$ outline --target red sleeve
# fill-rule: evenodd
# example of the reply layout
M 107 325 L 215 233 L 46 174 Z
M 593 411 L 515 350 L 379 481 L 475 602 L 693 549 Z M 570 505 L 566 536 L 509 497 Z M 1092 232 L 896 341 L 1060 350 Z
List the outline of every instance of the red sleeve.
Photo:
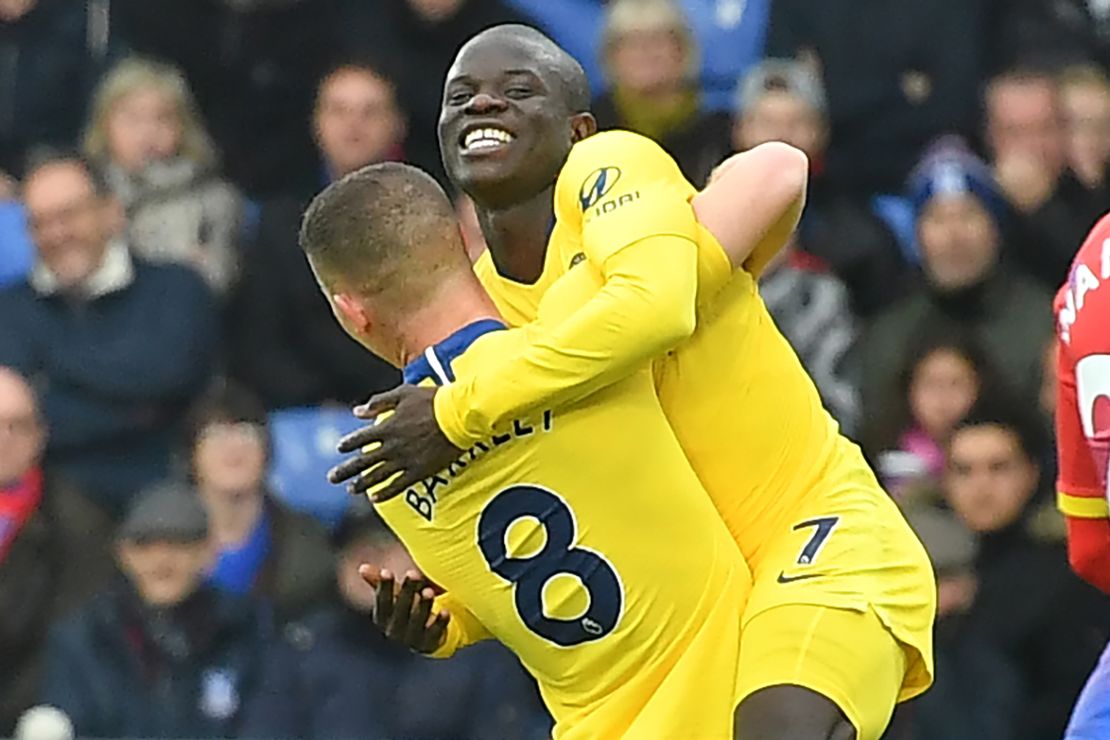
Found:
M 1057 407 L 1056 420 L 1059 475 L 1057 483 L 1059 508 L 1067 516 L 1069 561 L 1079 575 L 1105 592 L 1110 593 L 1110 517 L 1107 478 L 1110 471 L 1110 217 L 1104 217 L 1078 253 L 1067 283 L 1058 295 L 1056 307 L 1059 342 L 1057 354 Z

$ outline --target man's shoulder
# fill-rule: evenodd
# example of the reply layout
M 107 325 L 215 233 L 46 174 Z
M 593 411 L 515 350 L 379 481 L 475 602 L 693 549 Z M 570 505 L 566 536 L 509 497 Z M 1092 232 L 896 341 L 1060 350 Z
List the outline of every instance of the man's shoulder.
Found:
M 0 286 L 0 302 L 6 305 L 10 305 L 25 302 L 33 301 L 38 297 L 27 278 L 23 278 L 4 286 Z
M 585 158 L 592 162 L 603 159 L 615 162 L 630 164 L 635 163 L 638 158 L 642 156 L 672 158 L 658 143 L 647 137 L 632 131 L 623 129 L 611 129 L 596 133 L 581 140 L 573 145 L 568 163 Z
M 201 275 L 191 267 L 169 262 L 152 262 L 133 256 L 136 284 L 148 292 L 157 291 L 157 292 L 203 294 L 210 297 L 211 292 Z

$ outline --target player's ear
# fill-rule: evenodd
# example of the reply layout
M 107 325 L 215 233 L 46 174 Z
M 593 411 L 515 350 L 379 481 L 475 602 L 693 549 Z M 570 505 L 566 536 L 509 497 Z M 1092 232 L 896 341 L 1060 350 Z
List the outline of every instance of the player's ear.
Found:
M 572 143 L 576 143 L 594 134 L 598 131 L 598 125 L 596 120 L 592 114 L 587 112 L 583 112 L 574 115 L 571 120 Z
M 370 315 L 361 302 L 351 295 L 344 293 L 336 293 L 331 296 L 332 302 L 342 322 L 353 329 L 359 334 L 366 334 L 371 324 Z

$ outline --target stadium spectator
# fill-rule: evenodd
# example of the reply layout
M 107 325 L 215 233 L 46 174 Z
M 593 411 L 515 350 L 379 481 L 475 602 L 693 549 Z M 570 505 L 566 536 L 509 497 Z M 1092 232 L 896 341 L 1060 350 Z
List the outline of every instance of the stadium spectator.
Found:
M 335 57 L 343 51 L 343 34 L 350 26 L 343 14 L 343 0 L 163 0 L 154 4 L 146 0 L 112 0 L 112 19 L 126 43 L 138 54 L 171 62 L 184 72 L 223 159 L 228 177 L 249 197 L 257 198 L 285 192 L 313 179 L 318 170 L 309 127 L 315 86 Z
M 863 406 L 866 421 L 872 424 L 897 401 L 895 389 L 898 373 L 914 340 L 926 328 L 969 332 L 978 341 L 992 365 L 1022 402 L 1034 403 L 1040 388 L 1041 353 L 1053 330 L 1050 296 L 1024 275 L 1013 273 L 999 261 L 1002 244 L 999 225 L 1004 205 L 985 165 L 953 142 L 946 142 L 927 155 L 912 177 L 909 192 L 915 208 L 924 275 L 920 284 L 895 305 L 874 319 L 865 334 L 861 353 Z
M 607 5 L 602 44 L 603 61 L 610 88 L 594 102 L 593 111 L 601 129 L 619 128 L 633 130 L 655 140 L 675 158 L 687 178 L 699 185 L 704 185 L 710 172 L 727 154 L 728 116 L 704 112 L 697 77 L 699 53 L 694 38 L 677 0 L 614 0 Z
M 54 628 L 49 638 L 42 701 L 63 711 L 69 717 L 79 737 L 192 738 L 275 736 L 254 733 L 246 718 L 262 713 L 254 707 L 266 700 L 264 674 L 273 631 L 265 612 L 256 603 L 226 595 L 204 585 L 204 575 L 212 556 L 205 513 L 191 490 L 177 484 L 161 484 L 138 497 L 118 531 L 115 554 L 122 575 L 83 609 Z
M 1036 459 L 1041 447 L 1035 425 L 1012 403 L 998 408 L 976 407 L 957 427 L 950 439 L 945 491 L 947 502 L 961 522 L 979 536 L 980 546 L 975 562 L 979 583 L 975 601 L 967 616 L 969 628 L 999 648 L 1016 670 L 1020 691 L 1014 720 L 1015 740 L 1038 740 L 1062 735 L 1073 703 L 1110 634 L 1110 613 L 1101 595 L 1070 572 L 1063 540 L 1048 535 L 1037 516 L 1040 475 Z
M 189 417 L 188 448 L 192 478 L 207 512 L 217 557 L 208 581 L 221 590 L 239 595 L 250 594 L 270 604 L 279 623 L 283 624 L 316 608 L 332 594 L 333 558 L 324 528 L 310 517 L 290 510 L 266 491 L 266 475 L 270 452 L 265 410 L 259 402 L 247 392 L 230 385 L 220 385 L 200 399 Z
M 108 33 L 106 0 L 77 3 L 60 0 L 4 0 L 0 5 L 0 178 L 5 172 L 16 179 L 22 176 L 28 154 L 33 147 L 44 144 L 61 147 L 74 147 L 83 121 L 86 102 L 96 80 L 117 45 Z
M 29 278 L 0 293 L 0 363 L 22 372 L 38 387 L 50 432 L 46 460 L 114 514 L 122 513 L 131 494 L 168 474 L 175 424 L 190 400 L 209 377 L 218 333 L 210 291 L 192 271 L 175 265 L 151 265 L 131 256 L 126 241 L 116 235 L 122 219 L 119 206 L 87 163 L 72 155 L 58 154 L 43 158 L 31 168 L 24 183 L 24 200 L 36 249 L 36 264 Z
M 243 275 L 229 313 L 229 351 L 233 376 L 259 394 L 269 410 L 340 402 L 348 406 L 399 383 L 399 373 L 357 345 L 337 325 L 298 244 L 300 218 L 310 198 L 325 184 L 368 164 L 400 157 L 405 126 L 392 83 L 374 68 L 361 63 L 345 63 L 331 71 L 320 83 L 315 114 L 315 127 L 320 159 L 315 180 L 305 192 L 276 197 L 263 203 L 256 237 L 245 253 Z
M 41 674 L 42 652 L 48 626 L 92 594 L 110 573 L 110 546 L 113 526 L 107 514 L 42 466 L 47 431 L 30 385 L 16 372 L 0 366 L 0 665 L 0 736 L 9 737 L 21 712 L 35 703 Z
M 479 30 L 501 23 L 527 23 L 527 17 L 511 8 L 504 0 L 362 0 L 351 4 L 353 18 L 349 25 L 353 50 L 374 60 L 396 83 L 397 95 L 409 118 L 409 133 L 406 142 L 407 160 L 436 176 L 442 184 L 446 182 L 437 142 L 437 125 L 444 80 L 448 69 L 459 47 Z
M 587 75 L 590 88 L 595 91 L 604 89 L 604 75 L 599 51 L 601 47 L 601 30 L 604 22 L 605 4 L 604 0 L 563 0 L 557 3 L 546 0 L 507 0 L 507 4 L 528 18 L 530 24 L 543 31 L 580 63 Z
M 1017 216 L 1011 244 L 1013 259 L 1031 276 L 1053 291 L 1064 281 L 1075 252 L 1110 200 L 1110 191 L 1104 187 L 1091 190 L 1084 186 L 1068 166 L 1065 121 L 1057 79 L 1047 72 L 1013 69 L 991 79 L 985 93 L 986 136 L 997 181 Z
M 736 81 L 744 77 L 750 68 L 762 59 L 769 24 L 772 0 L 680 0 L 700 53 L 700 83 L 703 95 L 703 104 L 709 110 L 727 113 L 731 111 Z
M 938 135 L 951 132 L 970 133 L 977 114 L 977 95 L 982 74 L 982 15 L 979 2 L 952 3 L 948 0 L 886 0 L 862 5 L 856 0 L 777 0 L 772 6 L 767 52 L 772 57 L 798 57 L 809 61 L 822 76 L 828 92 L 831 131 L 827 176 L 837 189 L 866 194 L 898 192 L 923 148 Z
M 910 731 L 907 738 L 918 740 L 1014 740 L 1019 712 L 1020 687 L 1015 667 L 995 643 L 969 622 L 968 615 L 974 606 L 979 585 L 974 566 L 977 544 L 971 532 L 949 512 L 931 507 L 921 507 L 908 511 L 907 518 L 928 551 L 936 573 L 938 592 L 936 635 L 936 680 L 931 689 L 909 705 Z
M 1106 172 L 1110 162 L 1110 82 L 1105 71 L 1095 65 L 1083 65 L 1068 68 L 1063 71 L 1060 78 L 1062 103 L 1066 120 L 1067 154 L 1069 166 L 1081 183 L 1090 190 L 1106 189 Z
M 295 708 L 298 736 L 306 739 L 411 737 L 488 739 L 549 737 L 550 721 L 538 700 L 535 684 L 505 647 L 490 641 L 467 649 L 448 661 L 430 661 L 389 640 L 371 624 L 375 598 L 372 588 L 359 576 L 359 565 L 367 563 L 402 574 L 415 569 L 412 559 L 363 498 L 358 500 L 335 533 L 339 554 L 335 575 L 341 602 L 306 619 L 303 631 L 293 632 L 299 685 L 304 693 Z M 427 711 L 428 697 L 435 697 L 435 711 Z
M 851 311 L 847 289 L 841 281 L 827 271 L 822 263 L 797 251 L 793 240 L 766 267 L 760 279 L 760 293 L 776 324 L 791 344 L 817 386 L 826 407 L 848 435 L 856 434 L 859 412 L 858 391 L 852 372 L 852 353 L 857 336 L 857 322 Z
M 196 269 L 216 293 L 226 294 L 236 274 L 236 242 L 242 211 L 237 192 L 216 172 L 216 155 L 196 111 L 186 82 L 177 69 L 161 64 L 131 57 L 114 67 L 95 92 L 90 123 L 84 138 L 84 154 L 100 168 L 127 215 L 127 242 L 135 254 L 153 262 L 174 262 Z
M 828 180 L 826 166 L 829 131 L 825 93 L 820 78 L 802 63 L 789 60 L 767 60 L 757 65 L 738 85 L 731 144 L 735 151 L 745 151 L 768 141 L 784 141 L 804 151 L 811 164 L 807 202 L 797 234 L 799 249 L 822 259 L 847 286 L 851 295 L 853 310 L 862 316 L 870 316 L 900 295 L 908 270 L 894 237 L 883 221 L 875 215 L 868 197 L 843 192 Z
M 899 375 L 896 400 L 869 431 L 867 447 L 875 454 L 879 470 L 888 484 L 888 490 L 900 499 L 933 490 L 939 485 L 946 468 L 945 452 L 951 432 L 985 392 L 993 394 L 1000 382 L 979 344 L 964 332 L 954 332 L 948 327 L 921 331 L 910 351 Z M 899 479 L 899 485 L 889 485 L 892 479 Z
M 728 112 L 731 107 L 735 81 L 761 58 L 766 36 L 771 4 L 769 0 L 679 0 L 700 53 L 699 85 L 703 95 L 703 105 L 709 111 Z M 601 62 L 601 30 L 604 23 L 605 3 L 600 0 L 563 0 L 557 3 L 546 0 L 508 0 L 511 5 L 534 20 L 535 24 L 582 64 L 594 91 L 604 90 L 605 82 Z

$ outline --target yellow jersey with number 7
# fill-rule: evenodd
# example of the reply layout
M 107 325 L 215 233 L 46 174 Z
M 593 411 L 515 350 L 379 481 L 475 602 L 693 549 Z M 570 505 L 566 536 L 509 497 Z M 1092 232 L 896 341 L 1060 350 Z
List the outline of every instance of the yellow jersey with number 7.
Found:
M 792 348 L 774 324 L 758 292 L 757 277 L 742 269 L 734 272 L 719 242 L 699 224 L 697 238 L 697 327 L 692 337 L 652 364 L 658 398 L 684 452 L 755 573 L 756 585 L 746 618 L 786 600 L 876 612 L 897 638 L 915 652 L 900 697 L 917 695 L 931 683 L 933 582 L 925 553 L 879 485 L 857 446 L 842 436 Z M 676 233 L 690 216 L 681 209 L 697 194 L 668 155 L 650 140 L 629 132 L 608 130 L 576 143 L 557 181 L 555 200 L 556 225 L 550 237 L 543 276 L 533 287 L 499 277 L 486 253 L 474 269 L 503 314 L 516 326 L 535 320 L 556 327 L 603 290 L 605 261 L 628 245 L 649 237 Z M 542 389 L 563 384 L 573 371 L 573 353 L 564 347 L 565 365 L 549 368 L 533 362 L 530 377 L 504 389 L 473 382 L 436 395 L 436 416 L 447 436 L 457 443 L 497 420 L 499 408 L 526 407 L 525 393 L 542 398 Z M 836 529 L 817 529 L 814 540 L 802 540 L 829 496 L 863 498 L 883 522 L 840 521 Z M 802 572 L 805 588 L 783 589 L 798 569 L 815 564 L 816 553 L 836 551 L 838 562 L 822 579 Z M 820 550 L 829 535 L 841 540 L 837 548 Z

